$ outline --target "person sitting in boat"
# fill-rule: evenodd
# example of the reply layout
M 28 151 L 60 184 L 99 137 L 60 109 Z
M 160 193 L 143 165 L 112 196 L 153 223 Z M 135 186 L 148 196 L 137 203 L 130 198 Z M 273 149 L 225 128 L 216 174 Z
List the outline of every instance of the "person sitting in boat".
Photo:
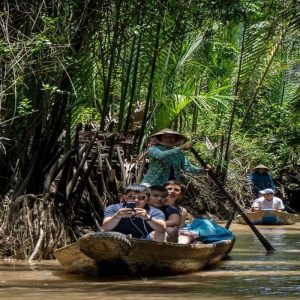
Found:
M 260 192 L 263 196 L 256 199 L 252 205 L 252 211 L 255 211 L 267 209 L 272 209 L 282 211 L 285 209 L 283 202 L 280 198 L 274 196 L 275 193 L 274 190 L 268 188 L 261 191 Z
M 268 188 L 275 190 L 276 186 L 271 176 L 268 172 L 269 168 L 262 164 L 258 164 L 254 169 L 252 174 L 248 176 L 248 180 L 252 183 L 252 190 L 256 198 L 260 196 L 259 193 L 261 191 Z
M 180 212 L 180 217 L 179 228 L 185 227 L 185 223 L 188 217 L 188 213 L 186 209 L 178 204 L 181 200 L 183 196 L 185 189 L 184 185 L 182 185 L 179 181 L 173 180 L 169 180 L 165 185 L 166 189 L 168 193 L 167 202 L 167 204 L 176 207 Z
M 175 131 L 166 128 L 151 136 L 146 139 L 146 144 L 149 145 L 147 153 L 149 158 L 149 162 L 148 169 L 142 180 L 142 184 L 149 186 L 158 185 L 164 185 L 169 180 L 180 180 L 180 173 L 181 169 L 194 174 L 200 174 L 202 169 L 191 164 L 184 153 L 185 150 L 189 150 L 192 146 L 192 144 L 184 144 L 187 142 L 187 138 L 183 135 Z
M 179 210 L 174 206 L 166 204 L 168 193 L 168 192 L 165 187 L 157 185 L 150 187 L 151 191 L 151 192 L 149 200 L 149 205 L 156 208 L 160 209 L 165 215 L 166 223 L 167 228 L 166 229 L 167 236 L 166 237 L 166 241 L 171 242 L 177 242 L 178 240 L 178 227 L 180 222 L 181 214 Z
M 123 197 L 123 202 L 118 204 L 114 204 L 107 207 L 104 213 L 104 218 L 102 228 L 106 231 L 115 231 L 123 233 L 127 235 L 131 234 L 133 238 L 149 239 L 151 231 L 154 231 L 153 240 L 158 241 L 164 241 L 166 228 L 165 217 L 162 211 L 156 208 L 152 207 L 148 204 L 150 193 L 151 192 L 149 188 L 143 185 L 131 185 L 126 188 Z

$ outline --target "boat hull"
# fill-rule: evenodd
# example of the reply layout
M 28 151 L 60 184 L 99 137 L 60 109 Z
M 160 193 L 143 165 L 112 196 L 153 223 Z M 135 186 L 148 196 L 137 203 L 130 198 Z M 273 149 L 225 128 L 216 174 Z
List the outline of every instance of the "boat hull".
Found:
M 161 243 L 150 241 L 135 239 L 130 239 L 131 247 L 130 252 L 111 255 L 111 249 L 100 249 L 96 258 L 88 257 L 82 250 L 78 242 L 55 251 L 54 255 L 64 267 L 66 271 L 94 275 L 148 275 L 167 275 L 188 273 L 198 271 L 208 266 L 215 264 L 228 255 L 232 248 L 234 243 L 234 237 L 230 240 L 225 240 L 209 244 L 197 244 L 185 245 L 173 243 Z M 87 240 L 92 238 L 86 235 Z
M 259 211 L 251 212 L 246 214 L 250 220 L 254 225 L 290 225 L 295 223 L 296 216 L 292 214 L 285 212 L 274 210 L 261 210 Z M 240 216 L 241 215 L 237 216 L 237 222 L 241 224 L 246 224 L 245 220 Z

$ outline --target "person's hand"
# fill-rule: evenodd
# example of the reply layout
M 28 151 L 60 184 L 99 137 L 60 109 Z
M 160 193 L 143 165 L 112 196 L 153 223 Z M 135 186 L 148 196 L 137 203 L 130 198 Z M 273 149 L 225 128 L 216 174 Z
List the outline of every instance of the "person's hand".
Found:
M 141 208 L 135 208 L 135 217 L 140 218 L 144 220 L 148 220 L 150 217 L 150 216 L 145 209 Z
M 186 144 L 185 144 L 179 147 L 182 151 L 188 150 L 192 148 L 193 146 L 193 144 L 192 143 L 188 143 Z
M 113 216 L 119 219 L 124 218 L 129 218 L 133 217 L 136 213 L 135 210 L 134 210 L 130 208 L 122 208 Z

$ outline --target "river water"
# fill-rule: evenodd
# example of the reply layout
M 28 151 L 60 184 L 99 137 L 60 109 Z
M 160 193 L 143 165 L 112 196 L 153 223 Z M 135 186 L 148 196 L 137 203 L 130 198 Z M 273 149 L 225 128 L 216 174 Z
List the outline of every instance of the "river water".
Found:
M 206 299 L 300 299 L 300 222 L 294 225 L 274 227 L 270 226 L 258 226 L 258 228 L 276 250 L 273 254 L 268 254 L 247 225 L 232 224 L 231 229 L 238 238 L 228 260 L 222 262 L 208 270 L 186 275 L 150 278 L 142 278 L 131 280 L 102 280 L 71 274 L 66 274 L 56 260 L 38 262 L 30 267 L 24 262 L 5 260 L 0 261 L 0 299 L 49 300 L 63 299 L 65 300 L 102 299 Z

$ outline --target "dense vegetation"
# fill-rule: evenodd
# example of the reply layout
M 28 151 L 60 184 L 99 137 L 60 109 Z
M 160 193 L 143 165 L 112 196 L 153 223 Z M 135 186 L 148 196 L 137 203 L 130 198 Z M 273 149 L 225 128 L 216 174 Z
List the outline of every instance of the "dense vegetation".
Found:
M 71 157 L 78 137 L 79 125 L 96 131 L 118 133 L 136 140 L 134 154 L 142 151 L 145 135 L 169 126 L 188 135 L 209 163 L 214 166 L 231 190 L 240 192 L 242 180 L 254 165 L 261 162 L 269 166 L 277 182 L 285 186 L 283 193 L 300 190 L 300 163 L 299 159 L 300 129 L 299 49 L 300 5 L 299 0 L 242 0 L 238 1 L 230 0 L 176 0 L 148 1 L 125 0 L 23 1 L 3 0 L 0 5 L 0 51 L 1 79 L 0 102 L 0 196 L 14 200 L 23 194 L 46 195 L 50 184 L 44 185 L 49 173 L 60 157 Z M 65 167 L 65 188 L 70 181 Z M 63 195 L 72 198 L 75 194 L 64 191 Z M 68 188 L 75 187 L 74 181 Z

